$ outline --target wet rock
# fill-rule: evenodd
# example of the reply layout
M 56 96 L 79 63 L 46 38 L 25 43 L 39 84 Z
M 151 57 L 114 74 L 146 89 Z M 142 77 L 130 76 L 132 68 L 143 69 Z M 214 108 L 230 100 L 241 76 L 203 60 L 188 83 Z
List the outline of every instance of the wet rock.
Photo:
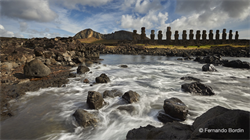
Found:
M 77 109 L 73 115 L 75 118 L 78 124 L 84 127 L 91 126 L 95 126 L 97 122 L 97 120 L 98 119 L 94 118 L 94 115 L 89 113 L 83 109 L 79 109 L 81 108 Z
M 157 115 L 158 120 L 163 123 L 166 124 L 164 123 L 176 121 L 180 121 L 181 120 L 172 117 L 167 114 L 163 111 L 159 111 Z
M 91 70 L 87 67 L 85 66 L 78 66 L 77 70 L 77 74 L 83 74 Z
M 110 82 L 110 81 L 109 77 L 105 74 L 104 73 L 102 74 L 98 77 L 96 77 L 95 81 L 96 79 L 96 83 L 106 83 Z
M 211 109 L 210 109 L 205 113 L 200 116 L 200 117 L 196 118 L 193 124 L 194 130 L 192 134 L 192 138 L 199 138 L 224 139 L 249 139 L 250 137 L 249 132 L 250 112 L 241 110 L 231 110 L 218 106 Z M 208 132 L 209 130 L 214 129 L 218 132 Z M 201 132 L 202 129 L 202 134 Z
M 243 68 L 250 69 L 250 63 L 239 60 L 234 60 L 224 63 L 224 66 L 228 67 L 237 68 Z
M 211 71 L 212 72 L 217 71 L 214 66 L 213 64 L 205 64 L 207 65 L 203 65 L 202 70 L 203 71 Z
M 50 68 L 43 64 L 45 63 L 41 62 L 39 59 L 35 59 L 33 60 L 28 63 L 26 63 L 23 70 L 24 70 L 24 75 L 28 77 L 41 77 L 48 76 L 51 72 Z
M 164 105 L 163 107 L 166 114 L 170 115 L 170 116 L 181 120 L 185 120 L 187 116 L 188 112 L 188 108 L 187 107 L 180 99 L 176 98 L 172 98 L 164 100 Z
M 122 96 L 122 92 L 117 89 L 112 89 L 114 90 L 105 90 L 103 93 L 103 98 L 111 97 L 112 98 L 119 96 L 120 98 Z
M 185 92 L 187 92 L 199 95 L 212 95 L 216 94 L 214 93 L 212 88 L 209 86 L 202 84 L 198 82 L 192 82 L 194 83 L 187 84 L 183 84 L 181 87 L 181 89 Z
M 147 139 L 189 139 L 192 133 L 191 126 L 179 123 L 180 122 L 170 122 L 166 124 L 163 127 L 159 128 L 155 128 L 150 130 L 147 136 Z
M 201 82 L 203 81 L 199 79 L 191 76 L 185 76 L 187 77 L 182 77 L 179 79 L 183 80 L 187 80 L 199 82 Z
M 123 93 L 125 94 L 121 97 L 129 103 L 138 102 L 140 97 L 141 96 L 137 93 L 131 90 L 130 91 Z
M 134 139 L 142 140 L 143 139 L 147 139 L 147 136 L 150 131 L 151 130 L 155 128 L 155 127 L 151 125 L 147 125 L 146 127 L 142 127 L 135 129 L 133 129 L 129 131 L 128 132 L 126 136 L 126 138 L 127 140 Z
M 197 128 L 202 124 L 210 119 L 222 114 L 228 111 L 229 111 L 229 109 L 219 106 L 215 106 L 217 107 L 214 107 L 210 109 L 206 112 L 201 115 L 202 116 L 197 117 L 193 123 L 192 127 L 193 126 L 195 128 Z
M 129 67 L 126 65 L 120 65 L 120 67 L 125 68 Z
M 103 107 L 104 103 L 104 101 L 102 95 L 98 92 L 93 91 L 89 91 L 88 94 L 87 99 L 87 103 L 90 109 L 99 109 Z
M 84 79 L 83 83 L 89 83 L 89 80 L 88 79 Z

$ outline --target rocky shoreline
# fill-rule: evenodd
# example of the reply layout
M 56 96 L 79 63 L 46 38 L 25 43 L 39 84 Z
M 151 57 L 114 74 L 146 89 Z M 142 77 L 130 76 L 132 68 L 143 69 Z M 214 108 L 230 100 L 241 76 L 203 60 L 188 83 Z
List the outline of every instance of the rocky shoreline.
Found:
M 1 40 L 1 95 L 1 121 L 15 115 L 16 108 L 7 102 L 13 99 L 18 99 L 28 91 L 36 91 L 41 88 L 54 87 L 60 87 L 67 83 L 69 77 L 75 77 L 76 75 L 71 73 L 70 68 L 79 66 L 77 72 L 80 74 L 89 71 L 88 67 L 93 63 L 99 63 L 99 54 L 117 54 L 148 55 L 175 56 L 184 57 L 178 60 L 193 60 L 205 64 L 222 65 L 228 67 L 250 69 L 250 63 L 237 60 L 230 61 L 221 59 L 222 56 L 239 57 L 249 57 L 249 47 L 241 47 L 235 48 L 230 46 L 214 47 L 207 49 L 177 50 L 179 49 L 146 48 L 145 46 L 138 46 L 131 44 L 120 44 L 116 47 L 110 48 L 102 44 L 83 44 L 73 38 L 55 38 L 51 39 L 43 38 L 37 38 L 28 40 L 9 39 L 11 40 Z M 127 135 L 127 139 L 160 139 L 164 138 L 175 139 L 204 138 L 249 138 L 249 125 L 249 112 L 238 110 L 231 110 L 220 107 L 214 107 L 196 119 L 192 126 L 179 123 L 179 120 L 185 120 L 185 115 L 188 109 L 184 103 L 178 99 L 168 99 L 164 101 L 164 107 L 165 112 L 159 112 L 158 119 L 164 123 L 164 127 L 156 128 L 150 125 L 129 131 Z M 102 94 L 94 91 L 89 91 L 87 102 L 92 109 L 98 109 L 105 105 L 104 97 L 109 96 L 120 96 L 129 103 L 138 102 L 140 97 L 135 91 L 129 91 L 123 94 L 118 91 L 107 91 Z M 195 93 L 199 95 L 214 95 L 211 87 L 201 84 L 199 79 L 195 79 L 196 82 L 189 84 L 185 84 L 181 86 L 182 90 L 186 92 Z M 214 133 L 199 133 L 199 128 L 204 128 L 212 129 L 215 127 L 222 128 L 236 127 L 244 129 L 243 135 L 236 134 L 224 135 L 220 136 Z M 34 59 L 40 61 L 38 62 L 50 69 L 50 73 L 40 76 L 25 74 L 26 67 Z M 89 125 L 93 125 L 98 122 L 85 110 L 78 109 L 74 114 L 78 123 L 85 127 Z M 107 83 L 111 81 L 105 73 L 96 78 L 96 83 Z M 215 67 L 211 65 L 204 66 L 204 71 L 216 71 Z M 232 117 L 227 121 L 224 119 L 231 115 Z M 183 79 L 192 79 L 192 77 L 183 77 Z M 234 124 L 229 123 L 228 121 L 234 121 Z M 214 114 L 213 118 L 210 114 Z M 191 58 L 196 55 L 196 58 Z M 85 120 L 80 119 L 85 117 Z

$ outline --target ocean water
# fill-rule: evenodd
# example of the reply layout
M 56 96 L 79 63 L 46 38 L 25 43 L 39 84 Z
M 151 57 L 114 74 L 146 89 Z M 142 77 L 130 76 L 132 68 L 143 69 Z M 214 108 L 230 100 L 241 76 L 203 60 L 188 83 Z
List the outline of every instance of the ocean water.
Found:
M 211 108 L 218 105 L 231 109 L 238 109 L 250 111 L 250 79 L 246 77 L 250 76 L 250 70 L 229 68 L 220 66 L 216 66 L 217 72 L 204 72 L 200 70 L 204 64 L 191 61 L 177 61 L 175 57 L 133 55 L 101 55 L 100 58 L 105 59 L 99 64 L 95 64 L 90 67 L 90 72 L 80 75 L 75 78 L 70 78 L 70 82 L 63 87 L 41 89 L 35 92 L 29 92 L 19 100 L 11 100 L 13 105 L 20 106 L 15 116 L 8 119 L 1 123 L 1 139 L 47 139 L 51 140 L 76 139 L 112 140 L 125 140 L 127 132 L 132 129 L 150 124 L 160 128 L 163 124 L 157 118 L 157 113 L 163 110 L 163 101 L 168 98 L 175 97 L 183 101 L 189 107 L 189 113 L 186 120 L 182 123 L 191 125 L 195 118 L 199 116 Z M 117 89 L 124 93 L 130 90 L 136 91 L 141 96 L 139 102 L 128 105 L 121 97 L 109 98 L 104 99 L 108 104 L 99 110 L 93 110 L 89 109 L 86 103 L 88 91 L 97 91 L 102 94 L 105 90 L 111 90 Z M 200 79 L 204 81 L 203 83 L 212 87 L 216 95 L 212 96 L 200 96 L 186 93 L 181 90 L 181 84 L 193 82 L 179 79 L 185 76 L 192 76 Z M 97 126 L 84 128 L 79 126 L 72 115 L 77 108 L 82 108 L 95 115 L 98 120 Z M 107 74 L 112 82 L 105 84 L 94 84 L 95 78 L 103 73 Z M 134 110 L 132 112 L 116 109 L 121 106 L 133 106 Z M 124 68 L 118 67 L 122 64 L 126 64 L 129 68 Z M 87 84 L 82 82 L 86 78 L 91 82 Z M 237 58 L 245 61 L 249 62 L 249 58 Z M 73 68 L 74 72 L 78 68 Z M 236 58 L 228 58 L 232 60 Z

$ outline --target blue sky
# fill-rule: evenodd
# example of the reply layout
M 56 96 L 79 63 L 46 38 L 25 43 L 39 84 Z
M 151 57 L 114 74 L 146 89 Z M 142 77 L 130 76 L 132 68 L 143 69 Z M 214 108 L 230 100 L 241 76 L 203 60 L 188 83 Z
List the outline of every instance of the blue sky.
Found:
M 227 34 L 230 30 L 239 31 L 239 38 L 244 39 L 250 39 L 250 0 L 0 0 L 1 4 L 0 31 L 0 36 L 11 37 L 23 37 L 27 38 L 38 37 L 47 37 L 49 38 L 59 36 L 64 37 L 73 36 L 80 31 L 89 28 L 104 34 L 120 30 L 133 31 L 135 28 L 139 34 L 142 26 L 146 27 L 146 33 L 149 38 L 150 34 L 150 30 L 155 30 L 156 34 L 159 30 L 163 30 L 163 38 L 166 38 L 166 28 L 170 25 L 172 32 L 178 30 L 181 38 L 182 31 L 186 29 L 188 34 L 190 29 L 197 30 L 207 30 L 207 34 L 212 29 L 215 35 L 215 30 L 220 30 L 221 33 L 223 28 L 227 28 Z

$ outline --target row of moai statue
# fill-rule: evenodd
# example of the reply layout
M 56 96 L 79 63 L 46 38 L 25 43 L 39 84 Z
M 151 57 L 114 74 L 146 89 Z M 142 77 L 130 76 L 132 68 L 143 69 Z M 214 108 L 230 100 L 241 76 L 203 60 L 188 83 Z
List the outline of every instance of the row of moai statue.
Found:
M 202 36 L 202 40 L 207 40 L 207 37 L 206 30 L 203 30 L 202 35 L 200 34 L 200 30 L 197 30 L 196 35 L 196 41 L 200 41 L 201 36 Z M 171 41 L 171 37 L 172 33 L 171 31 L 171 27 L 167 27 L 166 38 L 167 41 Z M 141 30 L 141 40 L 145 40 L 146 39 L 145 28 L 146 27 L 142 27 Z M 227 33 L 226 34 L 226 29 L 223 29 L 222 38 L 223 41 L 226 41 Z M 193 30 L 190 30 L 189 39 L 189 40 L 193 41 L 195 39 L 193 39 L 194 37 Z M 209 33 L 209 40 L 212 41 L 214 36 L 213 31 L 214 30 L 210 30 Z M 184 31 L 183 29 L 182 40 L 187 40 L 187 34 L 185 29 Z M 179 35 L 178 31 L 175 31 L 174 37 L 176 42 L 177 41 L 179 40 Z M 151 40 L 154 40 L 155 38 L 155 31 L 153 30 L 151 30 L 151 34 L 150 36 Z M 161 41 L 163 36 L 161 30 L 159 30 L 158 33 L 158 40 Z M 215 40 L 217 40 L 218 42 L 220 35 L 219 30 L 216 30 Z M 231 29 L 229 32 L 229 41 L 232 41 L 233 34 Z M 239 36 L 238 31 L 236 31 L 235 38 L 236 42 L 238 40 Z M 135 30 L 134 29 L 133 34 L 136 34 L 137 32 L 137 30 Z

